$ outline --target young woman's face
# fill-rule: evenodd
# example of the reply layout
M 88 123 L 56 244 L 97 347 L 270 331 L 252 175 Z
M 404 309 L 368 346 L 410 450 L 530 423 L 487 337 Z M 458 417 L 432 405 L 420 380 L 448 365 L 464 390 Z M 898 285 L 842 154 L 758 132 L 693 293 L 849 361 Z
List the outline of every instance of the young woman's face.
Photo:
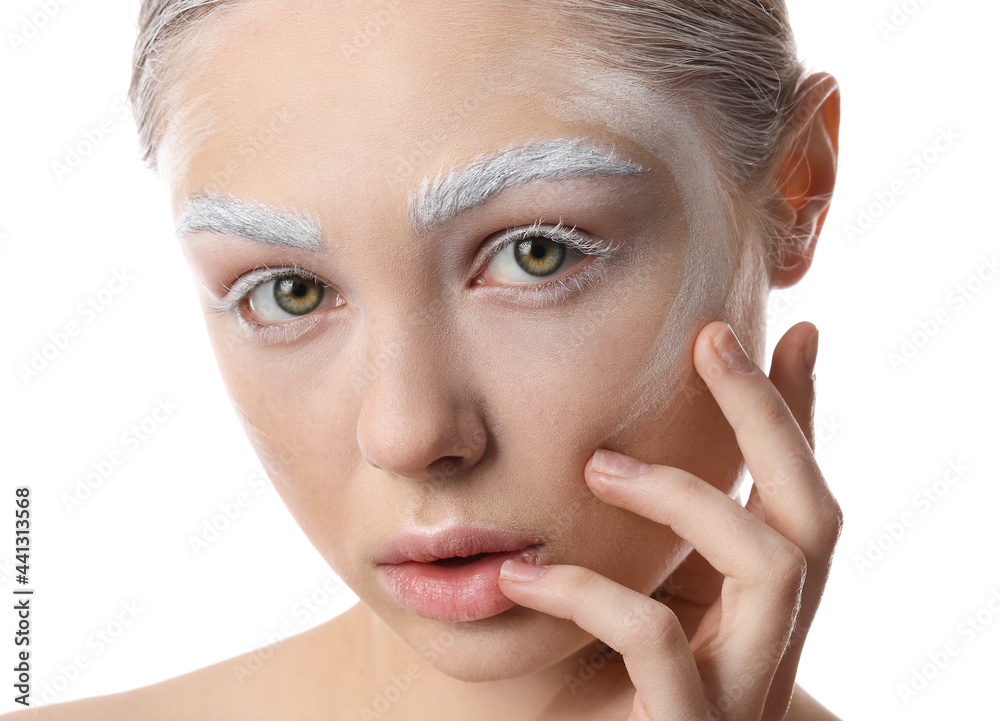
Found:
M 390 589 L 379 553 L 394 533 L 466 524 L 513 530 L 540 541 L 538 563 L 580 564 L 649 595 L 690 551 L 670 529 L 597 500 L 586 486 L 582 468 L 600 446 L 689 470 L 732 493 L 741 463 L 733 435 L 690 364 L 692 340 L 703 323 L 718 318 L 732 322 L 751 354 L 760 357 L 761 279 L 738 279 L 741 248 L 725 220 L 724 199 L 704 134 L 677 106 L 652 100 L 624 77 L 600 79 L 596 66 L 554 60 L 537 34 L 548 25 L 501 3 L 303 4 L 293 11 L 249 5 L 208 29 L 219 44 L 186 58 L 185 91 L 165 147 L 175 217 L 206 308 L 230 306 L 205 315 L 218 360 L 235 406 L 277 489 L 310 540 L 363 601 L 415 650 L 448 635 L 448 651 L 433 658 L 440 670 L 466 680 L 509 677 L 550 666 L 591 640 L 573 623 L 519 607 L 470 621 L 430 619 L 400 602 Z M 541 221 L 524 245 L 503 238 Z M 291 213 L 314 218 L 319 234 L 304 220 L 275 229 Z M 569 246 L 577 238 L 590 244 L 586 253 Z

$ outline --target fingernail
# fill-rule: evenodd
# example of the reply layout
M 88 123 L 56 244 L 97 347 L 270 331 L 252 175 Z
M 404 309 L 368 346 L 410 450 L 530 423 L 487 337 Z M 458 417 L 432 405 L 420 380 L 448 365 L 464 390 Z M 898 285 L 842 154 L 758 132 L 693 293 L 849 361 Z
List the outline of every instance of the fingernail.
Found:
M 818 328 L 808 338 L 803 350 L 802 357 L 804 367 L 806 375 L 814 378 L 813 373 L 816 361 L 818 349 Z
M 531 581 L 541 577 L 549 566 L 539 566 L 514 560 L 515 559 L 507 559 L 502 565 L 500 571 L 500 577 L 513 581 Z
M 757 367 L 747 354 L 737 338 L 731 326 L 727 325 L 714 337 L 713 343 L 718 353 L 730 369 L 742 374 L 753 374 Z
M 599 472 L 620 477 L 634 477 L 648 470 L 653 466 L 629 456 L 605 449 L 597 449 L 593 457 L 592 468 Z

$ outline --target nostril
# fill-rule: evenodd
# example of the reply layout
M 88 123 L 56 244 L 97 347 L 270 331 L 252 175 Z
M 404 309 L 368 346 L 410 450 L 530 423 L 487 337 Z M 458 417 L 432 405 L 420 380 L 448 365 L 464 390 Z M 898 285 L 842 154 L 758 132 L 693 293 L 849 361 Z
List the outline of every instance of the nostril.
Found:
M 444 456 L 438 459 L 432 466 L 433 476 L 438 479 L 448 477 L 456 473 L 463 463 L 463 456 Z

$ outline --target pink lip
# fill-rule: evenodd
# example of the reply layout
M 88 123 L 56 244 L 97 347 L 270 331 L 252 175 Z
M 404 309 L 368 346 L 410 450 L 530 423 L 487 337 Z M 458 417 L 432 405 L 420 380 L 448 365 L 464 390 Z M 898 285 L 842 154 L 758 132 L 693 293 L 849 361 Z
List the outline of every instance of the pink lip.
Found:
M 413 531 L 397 534 L 380 547 L 375 559 L 384 572 L 387 588 L 401 603 L 420 616 L 432 620 L 448 622 L 480 620 L 506 611 L 516 605 L 500 591 L 498 582 L 500 566 L 510 557 L 530 563 L 537 562 L 541 544 L 539 538 L 495 528 L 464 526 L 453 526 L 435 531 Z M 442 564 L 433 561 L 486 554 L 471 562 Z

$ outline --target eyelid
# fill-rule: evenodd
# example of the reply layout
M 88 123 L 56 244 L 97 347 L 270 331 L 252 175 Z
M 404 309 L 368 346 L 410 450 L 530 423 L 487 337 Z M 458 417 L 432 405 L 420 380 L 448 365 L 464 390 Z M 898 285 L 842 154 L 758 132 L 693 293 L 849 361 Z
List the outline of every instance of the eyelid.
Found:
M 211 306 L 209 310 L 215 313 L 226 313 L 231 311 L 243 301 L 255 287 L 265 282 L 279 278 L 290 276 L 296 276 L 309 279 L 328 287 L 328 284 L 315 274 L 294 264 L 275 267 L 260 266 L 238 278 L 232 285 L 228 287 L 225 295 L 218 303 Z
M 622 246 L 623 241 L 605 240 L 600 240 L 576 231 L 576 226 L 567 229 L 561 218 L 555 226 L 543 227 L 544 223 L 540 218 L 529 226 L 510 230 L 499 237 L 489 251 L 483 264 L 485 268 L 495 255 L 512 243 L 522 239 L 539 236 L 548 238 L 588 255 L 604 258 L 610 256 Z

